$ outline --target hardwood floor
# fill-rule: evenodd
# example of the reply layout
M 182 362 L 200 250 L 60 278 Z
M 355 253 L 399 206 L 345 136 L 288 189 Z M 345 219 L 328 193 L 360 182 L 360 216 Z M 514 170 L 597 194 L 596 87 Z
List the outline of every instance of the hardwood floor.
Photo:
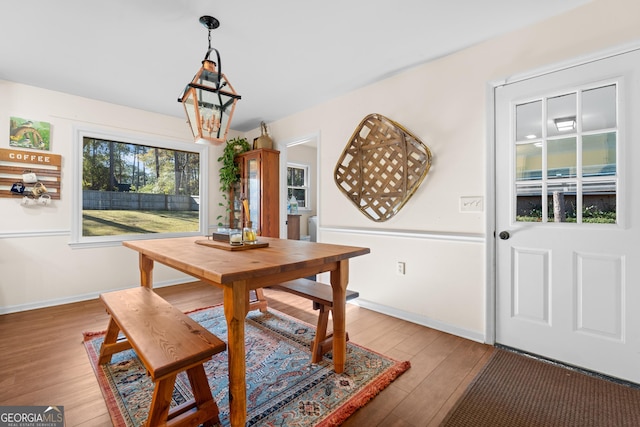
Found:
M 82 343 L 82 332 L 106 330 L 108 317 L 98 299 L 94 300 L 0 316 L 0 406 L 15 405 L 64 405 L 66 426 L 111 426 L 110 420 L 103 398 Z M 399 360 L 410 360 L 412 367 L 345 422 L 342 426 L 437 426 L 493 351 L 493 347 L 460 338 L 352 305 L 347 306 L 347 328 L 351 341 Z M 222 302 L 222 291 L 199 282 L 186 284 L 156 289 L 158 293 L 178 308 L 186 311 Z M 315 325 L 316 315 L 309 301 L 277 290 L 265 289 L 270 307 Z

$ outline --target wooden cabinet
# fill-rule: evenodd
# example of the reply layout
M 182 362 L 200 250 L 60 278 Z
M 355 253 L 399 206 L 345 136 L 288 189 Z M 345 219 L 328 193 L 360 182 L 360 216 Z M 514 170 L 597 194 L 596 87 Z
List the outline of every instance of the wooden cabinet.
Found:
M 249 206 L 250 218 L 253 226 L 257 231 L 258 235 L 269 237 L 279 237 L 279 196 L 280 192 L 279 175 L 279 151 L 270 149 L 257 149 L 236 156 L 236 161 L 240 170 L 240 182 L 232 188 L 230 196 L 233 201 L 233 208 L 231 213 L 230 224 L 236 223 L 238 227 L 242 227 L 242 199 L 247 198 Z
M 291 240 L 300 240 L 300 219 L 301 215 L 297 214 L 288 214 L 287 221 L 287 229 L 288 231 L 287 238 Z

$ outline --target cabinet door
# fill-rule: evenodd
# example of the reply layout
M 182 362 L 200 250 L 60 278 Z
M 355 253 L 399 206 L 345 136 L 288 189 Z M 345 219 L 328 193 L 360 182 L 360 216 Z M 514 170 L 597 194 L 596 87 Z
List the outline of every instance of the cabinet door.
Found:
M 279 151 L 266 149 L 262 149 L 260 159 L 260 192 L 261 196 L 260 213 L 260 231 L 262 236 L 273 237 L 280 237 L 280 218 L 279 214 L 280 210 L 279 196 L 280 190 L 280 176 Z
M 256 229 L 258 235 L 269 237 L 279 237 L 279 151 L 266 149 L 259 149 L 240 154 L 235 158 L 240 170 L 240 180 L 233 188 L 230 195 L 234 201 L 230 218 L 230 223 L 234 223 L 236 227 L 242 227 L 244 223 L 242 200 L 247 199 L 249 206 L 249 214 L 252 227 Z
M 252 226 L 257 229 L 258 234 L 261 234 L 261 190 L 261 160 L 259 155 L 254 155 L 250 156 L 246 156 L 244 160 L 245 173 L 243 179 L 243 184 L 245 195 L 248 201 L 249 207 L 249 218 L 252 223 Z
M 242 205 L 241 201 L 244 196 L 244 191 L 242 187 L 242 178 L 237 182 L 231 188 L 229 193 L 229 197 L 232 202 L 230 206 L 231 210 L 229 213 L 229 228 L 242 228 L 243 224 L 242 223 Z M 242 171 L 244 166 L 242 160 L 238 164 L 240 168 L 240 171 L 239 175 L 242 176 Z

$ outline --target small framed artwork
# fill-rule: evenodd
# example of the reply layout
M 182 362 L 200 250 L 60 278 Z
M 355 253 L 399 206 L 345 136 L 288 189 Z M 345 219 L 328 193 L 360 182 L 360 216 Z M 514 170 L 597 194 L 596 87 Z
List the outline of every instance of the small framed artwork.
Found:
M 43 150 L 50 150 L 50 139 L 51 127 L 50 123 L 14 117 L 10 117 L 10 140 L 9 144 L 13 147 L 28 148 Z

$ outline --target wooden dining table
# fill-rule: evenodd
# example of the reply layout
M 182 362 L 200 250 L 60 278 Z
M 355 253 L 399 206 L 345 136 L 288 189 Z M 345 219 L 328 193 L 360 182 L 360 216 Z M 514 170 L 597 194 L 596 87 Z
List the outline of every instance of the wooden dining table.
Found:
M 345 294 L 349 276 L 349 259 L 370 253 L 370 248 L 283 239 L 259 237 L 258 242 L 269 246 L 246 250 L 230 250 L 209 246 L 207 236 L 186 237 L 124 241 L 123 245 L 138 252 L 141 281 L 141 285 L 152 288 L 154 263 L 158 262 L 194 277 L 204 282 L 223 289 L 223 301 L 228 330 L 229 396 L 230 414 L 230 424 L 235 427 L 245 425 L 247 413 L 245 347 L 245 319 L 249 309 L 249 292 L 282 282 L 330 271 L 330 282 L 333 292 L 333 356 L 334 370 L 338 373 L 343 372 L 346 360 Z

